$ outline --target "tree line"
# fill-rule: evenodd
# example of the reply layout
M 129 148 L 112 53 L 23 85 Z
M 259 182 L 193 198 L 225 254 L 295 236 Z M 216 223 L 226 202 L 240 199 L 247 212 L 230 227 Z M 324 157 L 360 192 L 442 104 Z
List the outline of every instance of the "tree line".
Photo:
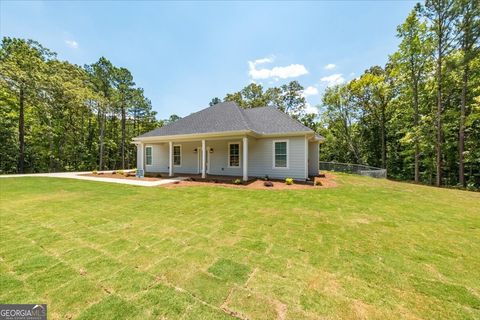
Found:
M 80 66 L 58 60 L 56 54 L 35 41 L 7 37 L 2 40 L 0 53 L 0 172 L 7 173 L 41 172 L 125 168 L 135 167 L 136 159 L 135 146 L 131 144 L 131 138 L 161 125 L 162 121 L 157 121 L 150 100 L 145 97 L 143 89 L 136 86 L 131 73 L 125 68 L 115 66 L 107 59 L 103 57 L 91 65 Z
M 322 159 L 369 164 L 387 169 L 390 177 L 438 185 L 480 187 L 480 57 L 479 52 L 480 18 L 479 2 L 474 0 L 429 0 L 423 5 L 417 4 L 397 30 L 397 35 L 401 42 L 384 67 L 373 66 L 359 77 L 345 84 L 328 88 L 323 96 L 321 121 L 318 128 L 328 139 L 323 148 Z
M 316 107 L 320 110 L 319 116 L 307 113 L 303 88 L 296 80 L 285 85 L 264 90 L 261 85 L 253 83 L 238 91 L 225 96 L 223 101 L 235 101 L 244 109 L 273 104 L 324 136 L 326 140 L 321 146 L 320 160 L 363 164 L 386 168 L 390 178 L 433 184 L 476 188 L 480 187 L 480 56 L 479 52 L 480 20 L 479 2 L 474 0 L 427 0 L 424 5 L 417 4 L 396 31 L 400 42 L 397 51 L 390 55 L 386 66 L 372 66 L 357 78 L 344 84 L 328 87 L 323 95 L 321 104 Z M 215 97 L 210 104 L 219 103 L 220 99 Z

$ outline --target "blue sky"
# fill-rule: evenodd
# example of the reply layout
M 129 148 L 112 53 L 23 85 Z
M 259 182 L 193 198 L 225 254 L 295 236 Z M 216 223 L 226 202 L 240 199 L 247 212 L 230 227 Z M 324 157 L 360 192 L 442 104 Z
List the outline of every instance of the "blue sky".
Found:
M 402 23 L 414 5 L 415 1 L 339 1 L 317 2 L 160 2 L 152 1 L 138 2 L 88 1 L 60 2 L 56 1 L 34 2 L 0 1 L 0 36 L 28 38 L 36 40 L 57 53 L 59 58 L 81 65 L 93 63 L 101 56 L 105 56 L 118 66 L 126 67 L 131 71 L 138 86 L 144 88 L 160 118 L 165 118 L 174 113 L 183 117 L 206 106 L 213 96 L 224 97 L 226 93 L 236 91 L 253 81 L 266 87 L 279 85 L 297 79 L 306 89 L 307 101 L 313 106 L 321 102 L 321 95 L 326 86 L 351 79 L 359 75 L 367 68 L 376 64 L 383 65 L 397 48 L 396 27 Z

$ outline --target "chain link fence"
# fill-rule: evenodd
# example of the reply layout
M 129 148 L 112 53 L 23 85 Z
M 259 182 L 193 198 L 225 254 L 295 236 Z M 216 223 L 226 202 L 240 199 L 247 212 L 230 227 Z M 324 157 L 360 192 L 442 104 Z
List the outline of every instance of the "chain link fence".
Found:
M 357 174 L 365 176 L 369 176 L 375 178 L 386 178 L 387 174 L 386 169 L 363 165 L 345 163 L 333 162 L 326 162 L 320 161 L 319 166 L 320 170 L 335 171 L 349 173 Z

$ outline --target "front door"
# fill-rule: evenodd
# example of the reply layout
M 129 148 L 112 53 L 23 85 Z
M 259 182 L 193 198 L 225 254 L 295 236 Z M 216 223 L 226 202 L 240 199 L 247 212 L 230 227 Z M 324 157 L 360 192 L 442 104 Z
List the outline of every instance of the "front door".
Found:
M 201 146 L 197 148 L 197 162 L 198 174 L 201 174 L 202 170 L 202 148 Z M 206 153 L 206 172 L 208 175 L 209 171 L 209 158 L 210 158 L 208 149 L 209 150 L 211 148 L 207 147 L 206 148 L 207 152 Z

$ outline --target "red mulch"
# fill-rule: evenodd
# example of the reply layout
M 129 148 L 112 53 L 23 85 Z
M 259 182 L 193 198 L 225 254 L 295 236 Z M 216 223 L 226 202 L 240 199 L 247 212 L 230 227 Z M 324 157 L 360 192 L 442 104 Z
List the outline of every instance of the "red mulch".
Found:
M 248 183 L 244 185 L 236 185 L 232 183 L 205 181 L 181 181 L 177 183 L 164 185 L 159 187 L 172 188 L 180 187 L 201 186 L 219 186 L 235 188 L 241 188 L 267 190 L 285 190 L 314 189 L 323 189 L 327 188 L 336 187 L 337 185 L 334 180 L 335 176 L 329 173 L 330 174 L 326 174 L 325 178 L 315 178 L 323 184 L 320 186 L 314 186 L 311 184 L 299 183 L 295 183 L 292 185 L 288 185 L 283 181 L 270 181 L 273 183 L 273 187 L 268 187 L 264 186 L 264 180 L 256 180 Z

